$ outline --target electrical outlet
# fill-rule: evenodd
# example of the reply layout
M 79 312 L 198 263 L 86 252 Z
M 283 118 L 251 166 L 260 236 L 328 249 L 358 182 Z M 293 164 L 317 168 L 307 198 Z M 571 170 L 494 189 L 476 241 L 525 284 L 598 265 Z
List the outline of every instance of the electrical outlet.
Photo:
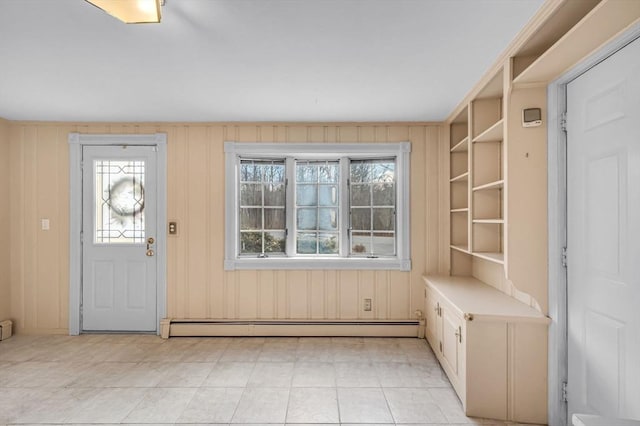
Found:
M 372 309 L 372 299 L 368 298 L 365 298 L 364 301 L 364 311 L 371 311 Z

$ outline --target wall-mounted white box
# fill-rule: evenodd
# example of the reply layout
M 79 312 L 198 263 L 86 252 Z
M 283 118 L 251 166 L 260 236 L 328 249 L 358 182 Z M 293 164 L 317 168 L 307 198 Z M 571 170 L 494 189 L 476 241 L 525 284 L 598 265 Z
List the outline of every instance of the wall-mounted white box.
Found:
M 8 338 L 12 336 L 12 321 L 10 320 L 3 320 L 5 321 L 0 321 L 0 341 Z

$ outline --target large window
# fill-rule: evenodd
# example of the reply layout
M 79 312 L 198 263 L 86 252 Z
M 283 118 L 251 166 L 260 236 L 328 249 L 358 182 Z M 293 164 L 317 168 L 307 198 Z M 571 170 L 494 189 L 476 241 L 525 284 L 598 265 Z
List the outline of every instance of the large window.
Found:
M 378 144 L 258 144 L 227 142 L 225 146 L 226 158 L 226 196 L 225 269 L 410 269 L 409 242 L 409 143 Z

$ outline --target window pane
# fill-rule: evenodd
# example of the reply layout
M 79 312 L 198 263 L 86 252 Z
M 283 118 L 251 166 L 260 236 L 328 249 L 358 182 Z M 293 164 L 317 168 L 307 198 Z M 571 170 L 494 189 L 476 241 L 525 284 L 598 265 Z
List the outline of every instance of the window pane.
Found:
M 297 252 L 301 254 L 317 254 L 317 238 L 316 233 L 301 233 L 303 232 L 297 234 Z
M 373 241 L 373 248 L 372 252 L 377 255 L 395 255 L 395 233 L 385 233 L 375 232 L 372 239 Z
M 240 226 L 241 230 L 257 230 L 262 229 L 262 208 L 240 208 Z
M 360 185 L 352 185 L 350 189 L 351 201 L 351 206 L 371 206 L 371 198 L 370 185 L 367 184 L 363 185 L 359 184 Z
M 284 230 L 286 227 L 285 211 L 283 208 L 275 209 L 269 208 L 264 209 L 264 229 L 268 229 L 275 230 L 273 229 Z
M 240 190 L 240 202 L 242 206 L 262 206 L 262 199 L 261 184 L 243 183 Z
M 297 228 L 304 230 L 317 230 L 317 209 L 313 208 L 313 209 L 306 208 L 304 209 L 297 209 Z
M 350 166 L 350 179 L 352 183 L 367 183 L 371 181 L 370 177 L 371 171 L 370 162 L 366 160 L 352 160 Z
M 319 182 L 322 183 L 338 183 L 338 163 L 327 163 L 319 166 L 318 172 Z
M 274 183 L 269 183 L 264 185 L 264 206 L 285 206 L 285 184 L 281 183 L 272 184 Z
M 338 210 L 335 208 L 319 208 L 319 230 L 337 230 L 338 224 Z
M 324 206 L 338 206 L 338 187 L 335 185 L 321 185 L 319 188 L 319 205 Z
M 297 185 L 296 190 L 296 205 L 301 206 L 313 206 L 317 205 L 317 185 Z
M 389 230 L 393 231 L 395 228 L 395 218 L 394 209 L 390 208 L 377 208 L 373 210 L 373 230 Z
M 242 232 L 240 235 L 240 250 L 242 254 L 255 254 L 262 253 L 262 232 Z
M 285 231 L 279 232 L 264 232 L 264 253 L 285 253 Z
M 317 165 L 314 163 L 308 163 L 296 163 L 296 182 L 304 182 L 315 183 L 318 181 L 317 170 Z
M 242 159 L 240 163 L 240 207 L 239 211 L 240 221 L 240 253 L 245 254 L 259 254 L 267 252 L 285 252 L 285 243 L 284 230 L 286 226 L 285 209 L 285 159 L 265 160 Z M 265 230 L 277 230 L 282 232 L 265 232 Z
M 242 161 L 241 164 L 240 177 L 241 181 L 251 181 L 258 182 L 262 181 L 262 167 L 261 163 L 256 163 L 252 161 Z
M 352 254 L 361 255 L 365 255 L 371 253 L 371 234 L 368 232 L 353 232 L 351 238 Z
M 385 160 L 374 160 L 370 161 L 371 167 L 371 182 L 395 182 L 395 164 L 393 161 Z
M 371 208 L 358 208 L 351 210 L 351 228 L 355 230 L 371 230 Z
M 395 206 L 395 183 L 379 183 L 372 185 L 373 201 L 373 206 Z
M 338 239 L 337 235 L 333 234 L 319 234 L 318 245 L 320 255 L 321 254 L 338 254 Z
M 284 164 L 275 164 L 265 164 L 263 167 L 263 182 L 285 182 L 285 168 Z
M 94 242 L 99 243 L 123 243 L 128 244 L 144 242 L 145 236 L 144 194 L 145 174 L 145 161 L 97 160 L 94 162 L 95 192 L 95 225 Z

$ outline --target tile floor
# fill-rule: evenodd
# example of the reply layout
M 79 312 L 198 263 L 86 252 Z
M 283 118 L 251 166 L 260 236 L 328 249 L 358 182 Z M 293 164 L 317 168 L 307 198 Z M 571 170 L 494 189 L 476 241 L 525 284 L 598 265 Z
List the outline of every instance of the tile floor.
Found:
M 0 425 L 19 424 L 392 424 L 505 424 L 491 420 L 468 418 L 462 413 L 461 404 L 425 340 L 406 338 L 174 338 L 163 340 L 155 336 L 133 335 L 83 335 L 79 336 L 15 336 L 0 343 Z

